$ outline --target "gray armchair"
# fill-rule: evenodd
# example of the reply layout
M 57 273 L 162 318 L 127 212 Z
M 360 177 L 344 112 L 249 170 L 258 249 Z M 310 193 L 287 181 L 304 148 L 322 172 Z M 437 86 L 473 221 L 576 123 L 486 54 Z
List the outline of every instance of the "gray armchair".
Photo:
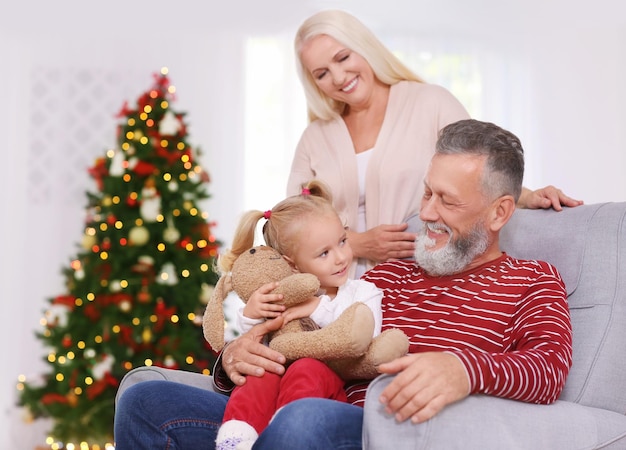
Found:
M 370 385 L 365 406 L 364 431 L 364 449 L 421 449 L 540 450 L 626 449 L 626 202 L 587 205 L 558 212 L 551 210 L 517 210 L 501 236 L 501 248 L 514 257 L 544 260 L 556 265 L 566 284 L 573 328 L 573 365 L 560 399 L 552 405 L 538 405 L 478 395 L 449 406 L 428 422 L 418 425 L 407 423 L 397 424 L 382 411 L 376 399 L 389 380 L 388 376 L 379 377 Z
M 551 210 L 517 210 L 502 234 L 501 248 L 514 257 L 547 260 L 559 269 L 567 288 L 573 328 L 573 365 L 560 399 L 552 405 L 537 405 L 476 394 L 449 406 L 428 422 L 418 425 L 408 423 L 398 424 L 382 411 L 377 400 L 379 393 L 389 380 L 388 376 L 378 377 L 370 386 L 364 410 L 364 449 L 388 449 L 541 450 L 626 449 L 626 202 L 587 205 L 558 212 Z M 118 396 L 130 385 L 149 379 L 161 379 L 185 383 L 207 389 L 213 389 L 210 377 L 181 371 L 144 367 L 131 371 L 121 383 Z

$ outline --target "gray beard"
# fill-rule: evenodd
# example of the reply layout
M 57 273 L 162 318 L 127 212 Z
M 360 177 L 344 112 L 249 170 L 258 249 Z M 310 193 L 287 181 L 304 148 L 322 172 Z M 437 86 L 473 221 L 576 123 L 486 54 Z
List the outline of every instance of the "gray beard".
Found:
M 430 222 L 424 224 L 424 228 L 418 234 L 416 241 L 415 257 L 416 261 L 430 276 L 445 276 L 459 273 L 466 269 L 475 258 L 486 251 L 489 244 L 489 236 L 484 226 L 479 222 L 475 223 L 467 234 L 455 237 L 450 228 L 442 224 Z M 444 229 L 450 234 L 450 239 L 443 248 L 436 250 L 429 250 L 436 242 L 428 237 L 426 233 L 427 228 L 433 229 Z

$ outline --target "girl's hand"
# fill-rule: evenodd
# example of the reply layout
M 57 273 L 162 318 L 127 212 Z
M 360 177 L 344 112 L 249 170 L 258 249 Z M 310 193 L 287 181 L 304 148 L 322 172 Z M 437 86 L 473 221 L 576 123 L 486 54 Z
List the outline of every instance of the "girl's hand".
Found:
M 244 307 L 243 311 L 243 315 L 251 319 L 266 319 L 278 317 L 285 309 L 285 305 L 277 304 L 283 300 L 283 295 L 270 293 L 279 286 L 279 282 L 271 282 L 262 286 L 253 293 Z
M 319 304 L 321 298 L 314 296 L 304 302 L 286 309 L 286 311 L 282 315 L 285 324 L 293 320 L 308 317 L 313 313 Z

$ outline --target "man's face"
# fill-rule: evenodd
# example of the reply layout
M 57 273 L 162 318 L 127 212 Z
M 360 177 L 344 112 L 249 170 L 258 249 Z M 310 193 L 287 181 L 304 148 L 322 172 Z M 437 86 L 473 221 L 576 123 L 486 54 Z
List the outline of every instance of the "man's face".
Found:
M 462 155 L 434 155 L 425 179 L 425 191 L 421 206 L 420 217 L 424 224 L 424 228 L 417 238 L 415 256 L 419 265 L 432 275 L 438 276 L 454 274 L 481 264 L 484 255 L 493 240 L 485 221 L 491 206 L 483 196 L 481 188 L 481 179 L 485 157 Z

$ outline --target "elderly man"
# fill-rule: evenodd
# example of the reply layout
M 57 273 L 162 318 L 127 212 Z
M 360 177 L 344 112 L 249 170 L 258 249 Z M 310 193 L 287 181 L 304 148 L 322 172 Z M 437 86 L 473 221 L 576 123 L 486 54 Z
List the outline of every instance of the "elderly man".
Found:
M 363 276 L 383 290 L 383 329 L 400 328 L 410 337 L 410 353 L 406 356 L 379 367 L 385 378 L 377 380 L 376 398 L 368 398 L 368 403 L 379 402 L 381 414 L 395 419 L 384 431 L 390 433 L 429 420 L 447 406 L 473 394 L 484 394 L 546 405 L 556 400 L 564 385 L 571 363 L 571 328 L 564 285 L 556 269 L 546 262 L 513 259 L 499 250 L 499 232 L 512 215 L 521 191 L 524 163 L 522 146 L 514 135 L 493 124 L 472 120 L 463 120 L 443 128 L 424 183 L 425 191 L 420 213 L 423 228 L 416 242 L 415 261 L 391 261 L 379 264 Z M 349 386 L 349 404 L 323 399 L 298 400 L 282 408 L 259 438 L 254 448 L 362 449 L 362 410 L 367 384 Z M 149 393 L 163 403 L 162 395 L 191 397 L 188 387 L 169 394 L 163 386 L 157 396 L 153 386 L 123 397 L 121 405 L 125 419 L 141 424 L 143 437 L 159 428 L 160 439 L 179 439 L 177 448 L 189 448 L 181 436 L 214 439 L 225 402 L 218 393 L 204 392 L 189 405 L 180 399 L 181 408 L 171 409 L 157 417 L 149 405 L 130 411 L 133 400 Z M 265 370 L 283 373 L 284 357 L 259 343 L 264 333 L 281 324 L 278 320 L 267 322 L 230 344 L 223 353 L 221 379 L 226 375 L 236 384 L 245 383 L 245 376 L 262 376 Z M 403 448 L 402 436 L 394 434 L 393 448 Z M 191 423 L 198 428 L 175 429 L 176 424 Z M 165 429 L 161 423 L 173 424 Z

